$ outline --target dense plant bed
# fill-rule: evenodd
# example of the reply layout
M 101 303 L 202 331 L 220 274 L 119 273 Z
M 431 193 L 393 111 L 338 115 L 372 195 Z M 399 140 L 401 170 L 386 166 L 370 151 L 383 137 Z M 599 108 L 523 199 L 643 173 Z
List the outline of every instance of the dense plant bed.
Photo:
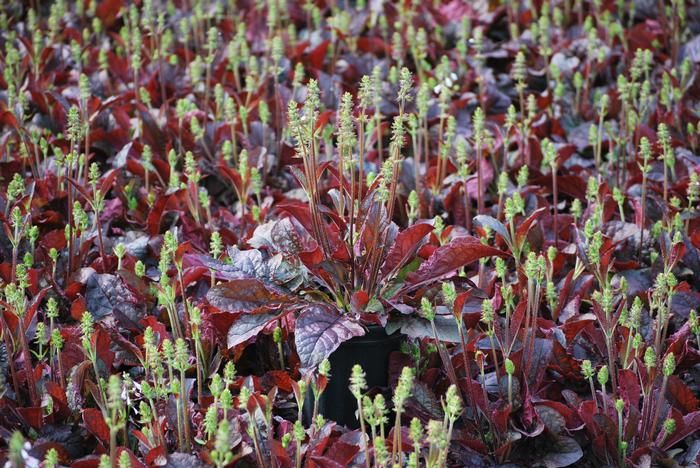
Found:
M 698 462 L 700 331 L 700 180 L 700 9 L 695 1 L 562 0 L 558 1 L 286 1 L 82 0 L 75 2 L 5 2 L 0 10 L 0 342 L 0 462 L 10 466 L 214 466 L 317 467 L 362 466 L 608 466 L 694 465 Z

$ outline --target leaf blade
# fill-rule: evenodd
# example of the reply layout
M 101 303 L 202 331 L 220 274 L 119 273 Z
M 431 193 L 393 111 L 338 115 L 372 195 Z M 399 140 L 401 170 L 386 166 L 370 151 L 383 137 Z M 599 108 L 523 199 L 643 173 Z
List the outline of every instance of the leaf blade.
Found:
M 479 239 L 471 236 L 454 238 L 450 243 L 442 246 L 435 250 L 431 256 L 414 272 L 407 276 L 407 282 L 414 287 L 442 278 L 458 269 L 484 257 L 495 256 L 506 256 L 506 253 L 493 247 L 482 244 Z
M 312 304 L 304 309 L 296 320 L 295 333 L 295 344 L 303 368 L 313 368 L 335 351 L 342 343 L 354 337 L 364 335 L 365 331 L 361 325 L 340 314 L 330 307 L 318 304 Z

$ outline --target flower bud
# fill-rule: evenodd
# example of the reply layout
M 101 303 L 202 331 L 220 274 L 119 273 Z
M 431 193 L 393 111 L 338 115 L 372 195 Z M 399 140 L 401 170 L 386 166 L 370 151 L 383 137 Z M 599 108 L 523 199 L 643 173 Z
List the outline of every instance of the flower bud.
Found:
M 447 416 L 450 420 L 454 421 L 458 418 L 462 411 L 462 403 L 458 393 L 457 387 L 453 384 L 448 387 L 445 399 L 445 412 Z
M 607 383 L 609 378 L 609 372 L 608 367 L 605 365 L 599 369 L 597 376 L 597 379 L 600 384 L 600 385 L 604 387 Z
M 515 371 L 515 367 L 513 362 L 510 358 L 506 358 L 504 363 L 506 372 L 509 375 L 513 375 Z
M 674 353 L 670 352 L 665 358 L 663 364 L 663 373 L 664 377 L 668 377 L 672 375 L 675 370 L 676 365 Z
M 452 308 L 456 300 L 456 291 L 453 282 L 444 282 L 442 285 L 442 289 L 443 299 L 446 305 Z
M 282 329 L 278 326 L 274 329 L 273 334 L 273 339 L 274 343 L 280 343 L 282 339 Z
M 647 368 L 647 370 L 650 370 L 651 368 L 656 366 L 656 355 L 653 348 L 651 347 L 647 347 L 647 348 L 644 355 L 644 361 L 645 365 Z
M 667 418 L 664 422 L 663 424 L 663 428 L 666 435 L 670 435 L 674 433 L 676 428 L 676 422 L 675 420 L 671 418 Z
M 241 387 L 238 399 L 239 400 L 238 407 L 241 411 L 246 411 L 248 402 L 251 396 L 251 392 L 249 388 L 244 386 L 242 387 Z
M 429 300 L 425 297 L 424 296 L 421 300 L 421 310 L 424 317 L 428 320 L 432 322 L 434 320 L 435 316 L 435 311 L 432 305 Z
M 622 399 L 617 399 L 615 402 L 615 407 L 617 412 L 619 413 L 623 412 L 625 405 L 624 400 Z
M 406 399 L 410 397 L 413 385 L 414 377 L 414 373 L 412 367 L 404 367 L 399 378 L 394 394 L 393 400 L 395 408 L 401 408 Z
M 422 424 L 418 418 L 414 417 L 410 422 L 409 431 L 409 435 L 412 441 L 414 446 L 420 446 L 423 436 L 423 428 Z
M 330 376 L 331 365 L 329 360 L 326 357 L 319 365 L 319 374 L 327 377 Z
M 303 425 L 301 421 L 297 420 L 294 425 L 293 429 L 293 433 L 294 439 L 296 442 L 300 443 L 304 440 L 306 436 L 306 432 Z
M 352 373 L 350 379 L 350 390 L 354 397 L 359 400 L 361 398 L 363 390 L 367 389 L 366 375 L 362 368 L 359 364 L 355 364 L 352 369 Z
M 289 433 L 285 433 L 282 437 L 281 443 L 283 448 L 285 449 L 288 447 L 292 437 L 293 436 Z

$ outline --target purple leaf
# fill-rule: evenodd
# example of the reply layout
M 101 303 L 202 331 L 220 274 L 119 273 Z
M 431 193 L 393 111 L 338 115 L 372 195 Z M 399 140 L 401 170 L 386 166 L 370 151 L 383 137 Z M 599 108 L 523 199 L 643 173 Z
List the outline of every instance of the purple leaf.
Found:
M 481 195 L 483 196 L 487 188 L 493 179 L 494 172 L 492 167 L 485 158 L 481 160 L 482 179 L 481 190 Z M 477 200 L 479 196 L 479 189 L 478 178 L 475 174 L 467 180 L 467 191 L 470 198 L 474 200 Z
M 277 314 L 270 313 L 260 314 L 247 314 L 240 314 L 228 330 L 227 339 L 227 344 L 228 348 L 231 348 L 246 341 L 260 332 L 268 323 L 276 318 Z
M 305 308 L 298 317 L 295 328 L 295 342 L 302 366 L 306 368 L 312 368 L 328 357 L 344 342 L 356 336 L 361 336 L 365 334 L 364 327 L 344 316 L 338 314 L 336 310 L 328 306 L 314 304 Z
M 251 278 L 241 278 L 217 285 L 210 289 L 206 296 L 209 303 L 222 311 L 229 312 L 238 312 L 245 311 L 250 312 L 258 310 L 262 312 L 277 308 L 286 303 L 293 301 L 291 297 L 271 286 L 265 284 L 259 280 Z
M 547 453 L 542 459 L 542 463 L 548 468 L 556 468 L 569 466 L 575 463 L 582 458 L 583 452 L 576 440 L 570 437 L 564 436 L 559 436 L 553 446 L 554 451 Z
M 240 278 L 245 275 L 240 269 L 233 265 L 214 259 L 208 255 L 186 253 L 183 257 L 183 263 L 186 269 L 190 268 L 205 267 L 210 270 L 217 280 L 227 281 Z
M 434 334 L 431 325 L 429 321 L 420 317 L 410 316 L 408 317 L 401 317 L 396 321 L 400 327 L 401 333 L 410 337 L 418 339 L 429 338 L 433 338 Z M 451 343 L 460 343 L 460 338 L 456 321 L 452 316 L 436 316 L 434 320 L 437 333 L 441 341 Z
M 86 285 L 86 298 L 87 308 L 92 314 L 95 319 L 99 319 L 113 313 L 118 310 L 132 321 L 136 322 L 145 316 L 145 312 L 143 307 L 129 290 L 118 276 L 107 274 L 100 274 L 94 273 L 88 279 Z

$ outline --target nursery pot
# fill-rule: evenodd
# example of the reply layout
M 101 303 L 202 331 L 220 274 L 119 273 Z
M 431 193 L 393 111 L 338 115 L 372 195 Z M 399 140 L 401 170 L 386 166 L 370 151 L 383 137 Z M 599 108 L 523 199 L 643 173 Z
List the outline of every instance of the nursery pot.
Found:
M 319 400 L 318 407 L 318 413 L 323 415 L 325 419 L 334 421 L 351 429 L 358 429 L 359 421 L 356 416 L 357 406 L 356 400 L 349 389 L 349 381 L 354 364 L 359 364 L 366 374 L 368 389 L 387 387 L 388 383 L 389 358 L 391 353 L 398 350 L 403 336 L 398 332 L 388 336 L 383 326 L 369 325 L 367 333 L 363 336 L 353 338 L 343 343 L 329 358 L 331 365 L 330 378 L 326 388 Z M 310 389 L 306 396 L 304 407 L 304 415 L 307 424 L 311 422 L 314 403 L 313 394 Z

